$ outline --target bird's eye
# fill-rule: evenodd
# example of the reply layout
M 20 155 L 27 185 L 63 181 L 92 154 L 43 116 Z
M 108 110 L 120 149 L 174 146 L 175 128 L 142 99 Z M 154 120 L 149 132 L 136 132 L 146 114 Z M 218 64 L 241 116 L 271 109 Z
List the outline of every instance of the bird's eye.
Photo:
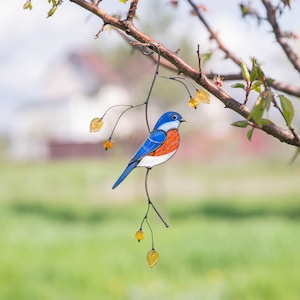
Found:
M 177 119 L 177 116 L 176 115 L 172 115 L 172 119 L 175 120 Z

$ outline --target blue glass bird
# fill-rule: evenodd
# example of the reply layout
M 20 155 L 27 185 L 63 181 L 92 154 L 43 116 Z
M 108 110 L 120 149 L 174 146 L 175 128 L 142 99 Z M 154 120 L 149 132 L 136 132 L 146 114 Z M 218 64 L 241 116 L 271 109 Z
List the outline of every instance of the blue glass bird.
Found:
M 160 117 L 149 136 L 137 151 L 131 159 L 128 164 L 128 165 L 115 183 L 112 188 L 116 188 L 129 174 L 135 167 L 145 167 L 150 169 L 154 166 L 165 162 L 171 158 L 176 152 L 179 146 L 180 140 L 178 129 L 180 124 L 185 121 L 179 113 L 174 112 L 170 111 L 165 113 Z

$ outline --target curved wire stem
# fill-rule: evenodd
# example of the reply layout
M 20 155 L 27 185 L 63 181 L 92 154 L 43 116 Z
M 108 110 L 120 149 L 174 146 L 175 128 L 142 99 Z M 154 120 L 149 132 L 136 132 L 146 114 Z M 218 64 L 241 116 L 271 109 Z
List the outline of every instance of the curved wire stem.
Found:
M 119 121 L 121 118 L 126 112 L 134 107 L 135 106 L 131 105 L 123 111 L 119 116 L 116 122 L 115 123 L 115 124 L 112 130 L 111 134 L 109 138 L 109 140 L 111 140 L 114 132 L 119 122 Z
M 153 250 L 154 248 L 154 234 L 151 226 L 148 219 L 148 215 L 150 210 L 150 207 L 152 207 L 158 216 L 165 226 L 167 229 L 169 226 L 163 218 L 152 202 L 149 195 L 148 188 L 148 175 L 151 168 L 147 168 L 145 179 L 145 189 L 147 197 L 147 201 L 148 200 L 146 212 L 141 222 L 140 229 L 141 230 L 143 229 L 143 225 L 145 221 L 146 222 L 151 234 L 152 248 Z
M 152 248 L 153 250 L 154 248 L 154 234 L 151 226 L 148 220 L 148 215 L 150 208 L 150 204 L 148 201 L 148 204 L 145 216 L 144 216 L 140 226 L 140 230 L 144 229 L 143 228 L 144 221 L 145 222 L 146 222 L 151 234 Z
M 144 103 L 140 104 L 132 105 L 116 105 L 113 107 L 120 106 L 129 106 L 123 111 L 122 112 L 117 119 L 117 120 L 114 126 L 110 136 L 109 139 L 109 140 L 112 139 L 113 134 L 122 116 L 129 110 L 136 107 L 144 105 Z M 104 115 L 108 112 L 107 110 Z
M 159 48 L 156 44 L 152 43 L 148 43 L 146 44 L 142 44 L 142 47 L 151 47 L 149 46 L 155 47 L 158 55 L 156 67 L 155 71 L 150 87 L 149 91 L 145 100 L 143 103 L 134 105 L 114 105 L 108 108 L 106 112 L 103 115 L 101 119 L 103 119 L 108 112 L 112 109 L 118 107 L 127 107 L 119 116 L 116 121 L 111 133 L 109 140 L 111 140 L 117 126 L 120 120 L 125 113 L 129 110 L 133 108 L 145 105 L 145 118 L 148 131 L 151 132 L 149 123 L 148 112 L 148 106 L 151 94 L 157 77 L 160 64 L 160 52 Z M 143 49 L 143 54 L 146 55 L 151 55 L 155 52 L 152 50 L 149 52 Z
M 150 224 L 147 218 L 145 219 L 151 234 L 151 237 L 152 249 L 154 249 L 154 234 L 151 226 L 150 225 Z
M 118 107 L 127 107 L 129 108 L 127 109 L 132 108 L 133 105 L 127 104 L 116 104 L 118 105 L 113 105 L 108 108 L 102 116 L 101 119 L 103 119 L 108 112 L 112 109 Z
M 168 228 L 169 226 L 159 212 L 154 205 L 150 198 L 148 190 L 148 175 L 151 168 L 147 168 L 145 179 L 145 189 L 147 197 L 148 203 L 148 207 L 144 218 L 142 222 L 142 225 L 145 219 L 147 221 L 148 214 L 150 206 L 152 206 L 153 210 L 155 211 L 157 215 L 166 227 Z
M 192 96 L 188 87 L 183 81 L 183 80 L 187 81 L 188 80 L 182 77 L 168 77 L 161 75 L 157 75 L 161 78 L 166 79 L 173 80 L 182 84 L 185 88 L 188 93 L 190 98 L 192 98 Z M 195 89 L 197 92 L 198 90 L 192 83 L 188 81 Z
M 156 44 L 152 43 L 146 43 L 148 44 L 143 44 L 143 47 L 148 46 L 148 47 L 151 46 L 156 48 L 157 54 L 158 55 L 155 72 L 151 83 L 149 91 L 144 103 L 145 105 L 145 117 L 147 126 L 149 133 L 151 132 L 149 123 L 148 114 L 148 106 L 150 98 L 155 82 L 157 76 L 159 72 L 158 72 L 160 64 L 160 52 L 159 48 Z M 149 52 L 143 51 L 143 54 L 147 55 L 151 55 L 155 52 L 153 50 Z

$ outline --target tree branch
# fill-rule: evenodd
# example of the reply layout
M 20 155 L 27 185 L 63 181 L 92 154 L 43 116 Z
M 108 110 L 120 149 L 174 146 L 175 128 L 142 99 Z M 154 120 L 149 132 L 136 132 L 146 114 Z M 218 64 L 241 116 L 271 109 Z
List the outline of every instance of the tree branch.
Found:
M 219 49 L 224 52 L 225 56 L 225 58 L 228 58 L 232 60 L 235 64 L 239 65 L 241 64 L 241 60 L 232 53 L 223 43 L 216 32 L 213 30 L 206 20 L 201 12 L 198 8 L 196 4 L 192 1 L 191 0 L 187 0 L 188 3 L 190 4 L 199 20 L 200 20 L 205 27 L 207 31 L 208 31 L 210 35 L 210 39 L 211 39 L 215 40 L 217 44 Z
M 289 84 L 283 83 L 277 80 L 276 80 L 271 83 L 271 87 L 278 91 L 285 92 L 286 94 L 293 95 L 293 96 L 300 97 L 300 88 Z M 207 78 L 212 80 L 213 79 L 215 75 L 220 75 L 221 78 L 225 81 L 243 80 L 243 78 L 242 73 L 230 74 L 218 74 L 211 72 L 209 73 L 205 73 L 205 74 Z M 115 29 L 126 41 L 127 42 L 132 45 L 135 49 L 142 50 L 142 48 L 141 44 L 137 44 L 131 43 L 135 41 L 126 34 L 126 33 L 121 30 L 117 29 Z M 160 63 L 161 65 L 171 71 L 177 72 L 178 71 L 176 67 L 168 61 L 166 59 L 162 59 Z M 156 65 L 157 61 L 157 57 L 155 56 L 149 56 L 149 57 Z
M 240 66 L 241 61 L 233 52 L 229 50 L 221 40 L 218 35 L 211 27 L 195 3 L 191 0 L 186 0 L 190 4 L 199 20 L 201 21 L 210 35 L 210 39 L 215 40 L 219 49 L 225 54 L 225 58 L 233 61 L 236 65 Z M 271 83 L 271 87 L 279 91 L 281 91 L 294 96 L 300 97 L 300 88 L 292 86 L 288 84 L 276 80 Z M 282 36 L 280 41 L 284 43 L 286 49 L 290 54 L 294 61 L 300 66 L 300 62 L 296 55 L 295 55 L 290 47 L 284 42 L 284 38 Z M 237 80 L 242 79 L 242 75 L 240 78 L 232 76 L 220 75 L 226 80 Z M 278 25 L 275 18 L 275 23 L 277 28 L 276 31 L 280 32 Z M 208 75 L 209 78 L 213 78 L 213 75 L 209 74 Z M 261 1 L 270 2 L 267 0 L 263 0 Z
M 293 96 L 300 97 L 300 88 L 289 84 L 283 83 L 279 81 L 275 80 L 271 85 L 272 88 L 278 91 L 280 91 Z M 223 78 L 224 81 L 230 81 L 243 80 L 243 77 L 241 73 L 237 73 L 235 74 L 217 74 L 218 75 Z M 205 73 L 205 74 L 209 79 L 213 79 L 216 74 L 214 74 L 216 73 L 209 72 L 211 73 Z
M 271 26 L 275 35 L 277 41 L 285 53 L 289 60 L 297 71 L 300 72 L 300 60 L 299 58 L 286 41 L 286 39 L 282 33 L 279 27 L 276 17 L 276 8 L 271 4 L 269 0 L 262 0 L 262 2 L 266 9 L 267 13 L 267 19 Z
M 168 61 L 177 68 L 178 72 L 183 74 L 190 78 L 207 90 L 217 98 L 224 103 L 225 107 L 230 109 L 247 119 L 250 115 L 250 111 L 248 107 L 242 104 L 233 98 L 224 91 L 212 83 L 204 74 L 194 69 L 179 57 L 176 53 L 169 50 L 164 46 L 138 30 L 134 26 L 132 22 L 128 22 L 117 19 L 109 15 L 104 11 L 96 6 L 84 0 L 70 0 L 91 12 L 101 18 L 105 24 L 109 24 L 119 29 L 135 39 L 136 40 L 142 43 L 155 45 L 155 47 L 148 46 L 154 51 L 157 52 Z M 290 131 L 281 128 L 274 124 L 265 125 L 260 128 L 262 130 L 283 142 L 300 147 L 300 138 L 298 135 L 294 136 Z

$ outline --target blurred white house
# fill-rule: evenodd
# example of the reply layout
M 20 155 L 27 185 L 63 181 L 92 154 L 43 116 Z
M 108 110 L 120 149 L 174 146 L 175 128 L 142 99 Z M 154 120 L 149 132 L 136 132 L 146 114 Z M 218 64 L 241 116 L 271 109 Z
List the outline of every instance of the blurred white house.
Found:
M 89 133 L 89 124 L 92 118 L 101 116 L 109 106 L 116 104 L 129 104 L 129 94 L 118 73 L 96 53 L 90 51 L 75 52 L 64 59 L 56 63 L 49 68 L 45 78 L 42 78 L 42 92 L 39 98 L 27 102 L 16 109 L 10 128 L 9 137 L 9 156 L 14 159 L 21 160 L 42 160 L 57 157 L 63 157 L 99 155 L 99 135 Z M 112 124 L 108 123 L 115 118 L 107 118 L 101 136 L 109 135 Z

